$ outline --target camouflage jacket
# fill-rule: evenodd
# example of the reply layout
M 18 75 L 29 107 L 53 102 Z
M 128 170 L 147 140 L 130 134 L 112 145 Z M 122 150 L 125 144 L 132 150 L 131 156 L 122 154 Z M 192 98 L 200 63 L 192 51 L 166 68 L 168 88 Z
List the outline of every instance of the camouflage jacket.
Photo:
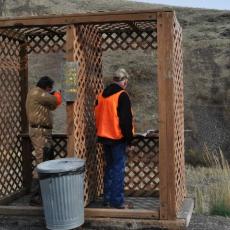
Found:
M 37 125 L 46 126 L 52 128 L 53 126 L 53 120 L 52 113 L 51 111 L 56 109 L 57 106 L 56 97 L 50 94 L 42 89 L 38 87 L 33 87 L 28 93 L 26 101 L 26 106 L 27 118 L 30 125 Z

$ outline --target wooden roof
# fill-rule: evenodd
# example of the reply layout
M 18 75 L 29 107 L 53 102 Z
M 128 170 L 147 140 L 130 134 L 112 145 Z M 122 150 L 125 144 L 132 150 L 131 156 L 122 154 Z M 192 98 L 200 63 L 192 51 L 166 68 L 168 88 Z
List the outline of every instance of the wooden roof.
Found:
M 4 18 L 0 19 L 0 28 L 12 27 L 16 28 L 20 27 L 53 26 L 58 26 L 71 24 L 88 23 L 101 23 L 116 22 L 139 21 L 152 21 L 157 19 L 157 13 L 165 11 L 172 11 L 170 10 L 140 10 L 138 11 L 125 11 L 107 12 L 87 13 L 60 15 L 35 16 L 24 17 L 10 18 Z
M 73 24 L 93 24 L 97 27 L 99 32 L 104 33 L 120 32 L 135 31 L 152 31 L 156 30 L 156 24 L 157 14 L 166 10 L 143 10 L 141 11 L 126 11 L 106 12 L 88 13 L 74 14 L 64 15 L 32 16 L 26 17 L 8 18 L 4 18 L 0 19 L 0 34 L 6 36 L 10 38 L 14 38 L 19 40 L 23 40 L 27 36 L 37 36 L 54 35 L 63 36 L 66 31 L 66 26 Z

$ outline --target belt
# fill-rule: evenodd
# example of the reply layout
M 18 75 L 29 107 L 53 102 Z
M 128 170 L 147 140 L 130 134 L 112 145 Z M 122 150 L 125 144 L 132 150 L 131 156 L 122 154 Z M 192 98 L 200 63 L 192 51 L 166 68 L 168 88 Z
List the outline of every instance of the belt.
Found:
M 53 129 L 51 127 L 43 125 L 30 125 L 30 127 L 34 128 L 38 128 L 49 129 Z

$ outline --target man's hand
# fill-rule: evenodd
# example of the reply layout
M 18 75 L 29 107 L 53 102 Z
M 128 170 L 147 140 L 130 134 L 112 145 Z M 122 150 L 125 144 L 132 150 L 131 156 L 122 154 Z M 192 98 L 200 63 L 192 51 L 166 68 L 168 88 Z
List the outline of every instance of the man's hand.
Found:
M 58 107 L 60 104 L 61 106 L 62 100 L 62 96 L 60 91 L 55 91 L 53 94 L 54 97 L 55 95 L 57 102 Z

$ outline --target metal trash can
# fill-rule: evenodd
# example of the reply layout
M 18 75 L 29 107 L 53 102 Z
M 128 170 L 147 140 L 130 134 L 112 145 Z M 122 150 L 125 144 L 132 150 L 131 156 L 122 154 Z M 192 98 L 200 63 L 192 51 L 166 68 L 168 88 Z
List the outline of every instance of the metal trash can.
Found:
M 76 158 L 63 158 L 61 159 L 52 160 L 41 163 L 37 166 L 37 170 L 39 177 L 45 217 L 46 223 L 47 229 L 64 230 L 72 229 L 78 227 L 84 223 L 84 194 L 83 190 L 84 182 L 85 160 L 80 159 Z

